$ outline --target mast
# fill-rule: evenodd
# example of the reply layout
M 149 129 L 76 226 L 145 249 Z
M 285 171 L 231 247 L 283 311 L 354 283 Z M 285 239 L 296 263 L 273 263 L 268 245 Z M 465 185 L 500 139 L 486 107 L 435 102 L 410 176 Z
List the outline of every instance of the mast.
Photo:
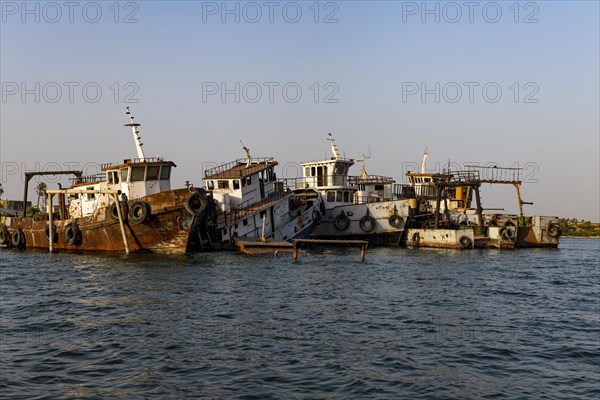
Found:
M 133 122 L 134 118 L 131 114 L 129 107 L 126 107 L 126 113 L 130 119 L 130 123 L 123 126 L 128 126 L 132 128 L 133 137 L 136 147 L 138 158 L 141 161 L 145 161 L 145 158 L 142 146 L 141 138 L 137 129 L 141 125 Z
M 332 135 L 331 133 L 327 134 L 329 135 L 328 140 L 330 141 L 333 155 L 334 155 L 334 160 L 339 160 L 339 153 L 337 148 L 334 142 L 335 140 Z
M 426 173 L 426 168 L 428 156 L 428 151 L 427 147 L 425 147 L 423 157 L 421 168 L 421 173 L 424 174 Z
M 251 158 L 250 149 L 245 146 L 242 140 L 240 140 L 240 142 L 246 154 L 247 159 L 247 163 L 246 168 L 249 168 L 251 165 Z
M 361 179 L 368 180 L 369 178 L 369 176 L 367 172 L 366 171 L 366 159 L 369 158 L 370 160 L 371 156 L 370 145 L 369 147 L 369 156 L 362 155 L 361 166 L 361 170 L 360 175 L 359 175 Z

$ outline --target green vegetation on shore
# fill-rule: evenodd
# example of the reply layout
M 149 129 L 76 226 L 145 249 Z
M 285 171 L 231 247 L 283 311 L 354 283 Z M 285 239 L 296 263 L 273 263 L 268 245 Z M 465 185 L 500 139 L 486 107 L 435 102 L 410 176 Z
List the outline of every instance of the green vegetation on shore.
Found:
M 562 236 L 581 237 L 600 237 L 600 223 L 592 223 L 588 221 L 573 219 L 560 219 L 560 223 L 562 230 Z

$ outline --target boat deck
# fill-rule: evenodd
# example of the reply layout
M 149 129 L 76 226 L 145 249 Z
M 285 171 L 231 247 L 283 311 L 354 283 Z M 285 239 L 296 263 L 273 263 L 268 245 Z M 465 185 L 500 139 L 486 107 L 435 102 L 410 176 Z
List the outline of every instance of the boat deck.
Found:
M 217 218 L 217 227 L 221 229 L 229 225 L 258 212 L 268 208 L 290 195 L 290 193 L 280 192 L 270 197 L 264 199 L 260 202 L 239 209 L 235 209 L 220 213 Z

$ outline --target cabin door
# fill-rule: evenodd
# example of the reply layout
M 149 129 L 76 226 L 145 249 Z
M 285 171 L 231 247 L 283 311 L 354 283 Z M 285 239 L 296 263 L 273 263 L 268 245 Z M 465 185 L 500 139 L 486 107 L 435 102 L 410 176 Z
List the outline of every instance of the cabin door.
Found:
M 265 195 L 265 192 L 264 179 L 260 178 L 259 179 L 260 193 L 261 199 L 264 199 Z

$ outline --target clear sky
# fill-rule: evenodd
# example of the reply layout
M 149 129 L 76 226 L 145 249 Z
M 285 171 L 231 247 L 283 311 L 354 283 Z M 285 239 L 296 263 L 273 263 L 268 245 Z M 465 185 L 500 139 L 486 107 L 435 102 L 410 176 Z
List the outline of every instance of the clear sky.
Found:
M 322 158 L 328 148 L 327 133 L 332 132 L 342 153 L 355 158 L 372 151 L 366 167 L 370 174 L 389 175 L 402 182 L 404 173 L 420 162 L 424 146 L 429 148 L 431 168 L 468 163 L 525 167 L 524 200 L 535 202 L 525 212 L 599 221 L 600 144 L 599 111 L 599 1 L 480 2 L 395 2 L 391 1 L 287 2 L 200 2 L 186 1 L 88 2 L 1 2 L 0 71 L 2 93 L 0 117 L 2 181 L 7 198 L 19 199 L 22 195 L 22 173 L 26 170 L 80 167 L 93 174 L 99 164 L 135 157 L 135 148 L 123 109 L 129 105 L 141 126 L 141 134 L 147 156 L 160 154 L 178 165 L 171 181 L 179 188 L 188 180 L 200 186 L 204 167 L 242 157 L 241 138 L 255 156 L 273 156 L 280 161 L 279 177 L 296 175 L 295 163 Z M 517 210 L 512 187 L 483 187 L 484 206 Z

